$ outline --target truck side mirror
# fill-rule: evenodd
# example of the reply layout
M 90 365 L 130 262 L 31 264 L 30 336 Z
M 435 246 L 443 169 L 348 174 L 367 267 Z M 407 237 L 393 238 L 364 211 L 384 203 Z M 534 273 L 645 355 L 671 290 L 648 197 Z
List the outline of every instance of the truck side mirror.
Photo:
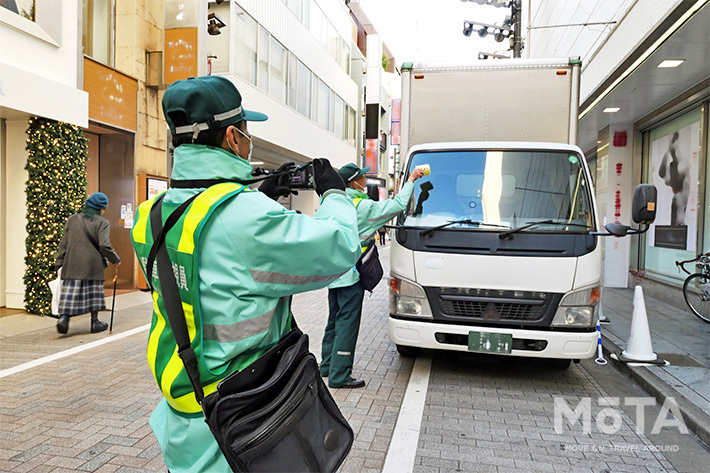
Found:
M 635 188 L 632 204 L 632 217 L 633 221 L 639 224 L 650 224 L 654 222 L 656 214 L 657 190 L 655 186 L 651 184 L 641 184 Z

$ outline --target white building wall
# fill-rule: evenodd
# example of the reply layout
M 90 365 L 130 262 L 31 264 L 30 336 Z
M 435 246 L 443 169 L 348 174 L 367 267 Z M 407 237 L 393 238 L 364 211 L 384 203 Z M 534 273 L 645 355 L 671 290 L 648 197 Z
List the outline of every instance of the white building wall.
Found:
M 0 8 L 0 92 L 0 121 L 4 121 L 4 133 L 0 132 L 0 239 L 0 307 L 24 308 L 24 297 L 26 198 L 24 190 L 27 174 L 24 168 L 27 160 L 26 145 L 28 118 L 35 115 L 81 126 L 88 126 L 88 94 L 81 89 L 81 47 L 80 24 L 81 1 L 77 0 L 36 0 L 36 23 L 28 20 L 4 8 Z
M 33 22 L 0 7 L 0 61 L 0 107 L 30 115 L 36 115 L 67 122 L 80 126 L 88 126 L 88 94 L 80 88 L 81 37 L 79 32 L 81 3 L 77 0 L 36 0 L 37 22 Z M 0 112 L 0 118 L 12 112 Z
M 260 89 L 235 75 L 229 75 L 242 94 L 245 108 L 267 113 L 269 120 L 263 124 L 255 123 L 250 125 L 250 132 L 259 139 L 276 146 L 299 155 L 303 161 L 319 157 L 327 157 L 336 168 L 357 160 L 357 149 L 288 106 L 276 100 Z M 239 0 L 237 3 L 287 49 L 292 53 L 352 108 L 358 111 L 360 102 L 357 84 L 329 55 L 304 24 L 299 21 L 281 0 Z M 352 37 L 352 22 L 345 4 L 337 0 L 321 0 L 318 4 L 341 36 L 347 40 Z
M 584 102 L 595 90 L 677 6 L 682 0 L 618 0 L 575 0 L 563 2 L 556 0 L 530 0 L 530 22 L 526 44 L 527 54 L 531 57 L 582 57 L 582 69 L 580 101 Z M 538 26 L 601 22 L 617 21 L 614 25 L 577 26 L 543 29 L 534 29 Z

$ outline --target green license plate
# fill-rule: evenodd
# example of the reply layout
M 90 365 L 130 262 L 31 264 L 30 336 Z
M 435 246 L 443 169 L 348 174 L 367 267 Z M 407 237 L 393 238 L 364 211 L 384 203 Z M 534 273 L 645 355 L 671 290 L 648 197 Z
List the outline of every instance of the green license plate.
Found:
M 480 332 L 469 332 L 468 343 L 468 350 L 473 352 L 488 353 L 497 353 L 510 354 L 512 349 L 512 334 Z

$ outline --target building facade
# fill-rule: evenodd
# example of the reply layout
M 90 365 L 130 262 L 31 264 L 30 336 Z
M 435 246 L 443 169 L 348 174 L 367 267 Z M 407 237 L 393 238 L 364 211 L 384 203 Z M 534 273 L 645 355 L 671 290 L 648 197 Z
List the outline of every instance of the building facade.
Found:
M 0 82 L 0 307 L 23 308 L 25 291 L 23 283 L 27 209 L 25 193 L 27 153 L 26 149 L 28 118 L 35 116 L 61 121 L 82 127 L 88 127 L 88 93 L 82 89 L 82 58 L 80 52 L 81 36 L 76 26 L 81 22 L 81 5 L 75 0 L 41 0 L 27 1 L 19 0 L 0 7 Z
M 237 0 L 233 1 L 200 3 L 199 18 L 213 18 L 220 26 L 218 35 L 204 30 L 198 31 L 198 42 L 203 44 L 204 55 L 198 62 L 198 73 L 223 75 L 233 81 L 242 94 L 246 108 L 266 113 L 270 120 L 250 126 L 254 144 L 253 165 L 273 169 L 286 162 L 304 163 L 318 157 L 327 157 L 336 168 L 358 160 L 361 99 L 362 57 L 355 52 L 355 29 L 344 2 L 330 0 Z M 313 191 L 302 191 L 280 201 L 286 206 L 310 215 L 317 209 L 318 199 Z
M 137 276 L 129 234 L 135 205 L 143 200 L 138 194 L 144 186 L 138 176 L 167 174 L 165 122 L 160 107 L 160 81 L 152 76 L 149 66 L 152 53 L 163 51 L 163 0 L 144 2 L 133 0 L 14 0 L 0 3 L 0 44 L 14 46 L 3 47 L 0 53 L 0 204 L 0 307 L 22 309 L 24 305 L 25 246 L 27 205 L 25 192 L 27 155 L 26 145 L 28 121 L 33 115 L 80 126 L 88 139 L 87 194 L 100 191 L 108 195 L 110 203 L 104 216 L 111 222 L 111 242 L 123 260 L 118 273 L 118 288 L 131 289 L 135 287 Z M 114 267 L 107 269 L 107 280 L 112 281 Z
M 710 38 L 707 27 L 710 22 L 710 8 L 707 1 L 634 1 L 613 2 L 583 0 L 570 2 L 531 0 L 525 54 L 531 57 L 581 57 L 582 67 L 580 102 L 579 145 L 588 157 L 595 180 L 596 195 L 603 221 L 629 224 L 632 193 L 635 186 L 642 183 L 654 184 L 658 191 L 656 221 L 645 234 L 635 237 L 605 239 L 605 286 L 622 287 L 642 283 L 649 291 L 677 299 L 686 275 L 676 268 L 675 261 L 687 260 L 710 250 L 710 194 L 708 162 L 708 108 L 710 96 Z

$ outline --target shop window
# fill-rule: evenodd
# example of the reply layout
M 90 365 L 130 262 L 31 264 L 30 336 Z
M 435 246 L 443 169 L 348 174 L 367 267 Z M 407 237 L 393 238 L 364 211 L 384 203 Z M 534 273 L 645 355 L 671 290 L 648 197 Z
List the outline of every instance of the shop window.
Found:
M 287 6 L 300 22 L 303 20 L 303 0 L 287 0 Z
M 330 88 L 322 81 L 318 79 L 317 111 L 316 120 L 319 125 L 320 126 L 325 129 L 329 129 L 330 119 Z
M 356 114 L 355 110 L 348 106 L 347 107 L 347 133 L 346 140 L 350 145 L 355 146 L 356 124 Z
M 234 5 L 236 12 L 234 19 L 236 23 L 235 31 L 236 33 L 234 51 L 234 65 L 235 73 L 251 84 L 256 85 L 257 69 L 257 35 L 258 29 L 256 21 L 237 5 Z
M 706 157 L 701 156 L 701 122 L 703 111 L 699 108 L 647 132 L 648 152 L 645 157 L 648 161 L 648 171 L 645 182 L 654 184 L 658 191 L 656 210 L 656 219 L 646 235 L 645 270 L 679 280 L 683 280 L 683 275 L 678 273 L 674 261 L 693 258 L 703 247 L 702 226 L 707 217 L 703 211 L 706 196 L 701 194 L 700 179 L 707 171 L 701 167 L 706 161 Z
M 113 65 L 111 50 L 112 46 L 113 20 L 113 1 L 108 0 L 83 0 L 83 18 L 82 37 L 83 53 L 96 61 L 109 66 Z
M 310 16 L 309 29 L 319 44 L 322 44 L 322 24 L 324 20 L 323 14 L 318 6 L 314 5 L 310 12 Z
M 338 96 L 334 94 L 334 105 L 333 118 L 334 124 L 333 131 L 336 136 L 341 139 L 345 139 L 345 105 L 343 100 Z
M 311 71 L 301 62 L 297 60 L 297 111 L 306 117 L 311 118 Z
M 297 60 L 294 55 L 289 53 L 288 56 L 288 91 L 287 102 L 290 107 L 294 109 L 296 108 L 297 96 L 296 90 L 297 86 Z
M 268 90 L 269 74 L 269 51 L 270 35 L 264 28 L 259 27 L 258 39 L 257 56 L 258 69 L 257 70 L 257 80 L 256 84 L 262 91 L 267 92 Z
M 270 96 L 282 103 L 286 104 L 287 92 L 287 75 L 288 53 L 285 47 L 271 36 L 269 55 L 269 76 L 268 91 Z

